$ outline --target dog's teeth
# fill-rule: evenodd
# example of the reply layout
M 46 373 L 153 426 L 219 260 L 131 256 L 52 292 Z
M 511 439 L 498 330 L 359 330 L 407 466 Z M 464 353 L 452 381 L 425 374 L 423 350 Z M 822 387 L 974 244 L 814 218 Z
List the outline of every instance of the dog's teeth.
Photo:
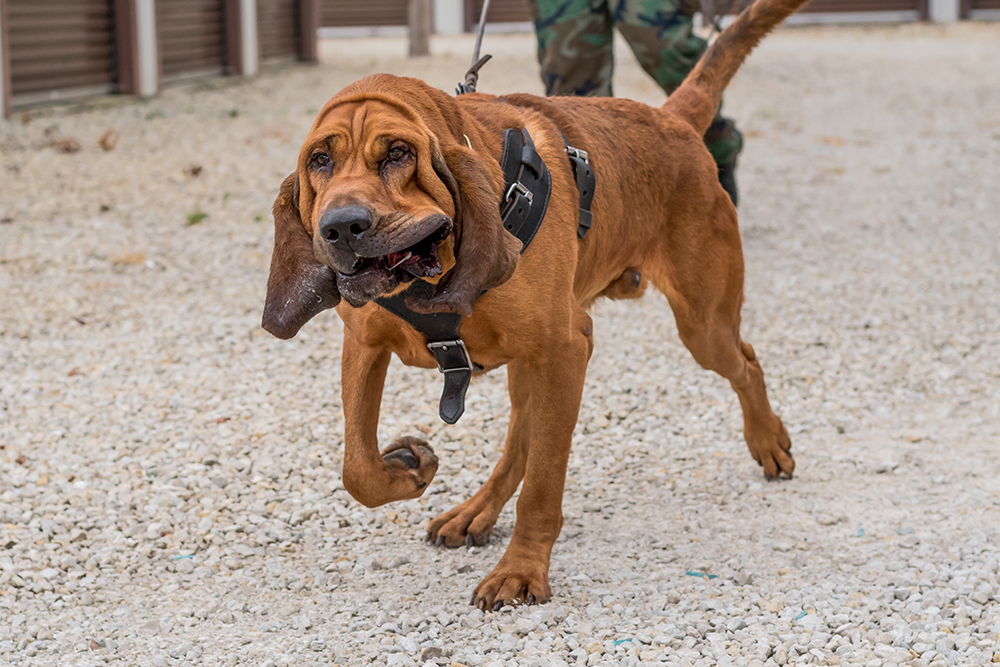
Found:
M 412 252 L 408 251 L 401 259 L 389 268 L 390 271 L 394 269 L 407 260 L 412 256 Z

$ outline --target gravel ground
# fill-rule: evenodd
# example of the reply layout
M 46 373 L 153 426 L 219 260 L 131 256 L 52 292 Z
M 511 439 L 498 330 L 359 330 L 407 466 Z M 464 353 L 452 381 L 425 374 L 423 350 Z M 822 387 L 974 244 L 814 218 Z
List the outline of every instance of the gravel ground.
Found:
M 748 137 L 740 172 L 748 276 L 744 331 L 763 361 L 773 402 L 792 434 L 798 466 L 794 480 L 766 484 L 742 443 L 738 402 L 724 381 L 698 368 L 680 344 L 663 297 L 597 305 L 592 362 L 564 499 L 566 525 L 553 558 L 551 604 L 484 614 L 467 604 L 473 586 L 498 561 L 515 521 L 511 502 L 485 548 L 442 550 L 421 542 L 427 521 L 474 492 L 500 454 L 508 411 L 503 371 L 475 381 L 461 424 L 448 428 L 437 420 L 438 374 L 392 365 L 383 407 L 381 438 L 423 431 L 442 455 L 437 477 L 424 498 L 370 511 L 353 501 L 341 487 L 340 322 L 331 311 L 319 317 L 291 342 L 277 341 L 258 329 L 271 243 L 270 204 L 317 109 L 337 89 L 374 69 L 413 74 L 449 90 L 462 76 L 472 46 L 467 38 L 436 42 L 434 59 L 405 61 L 402 41 L 370 40 L 324 44 L 325 66 L 270 72 L 247 84 L 217 81 L 141 103 L 116 101 L 32 114 L 0 128 L 0 663 L 26 666 L 412 664 L 507 665 L 974 665 L 1000 661 L 1000 93 L 1000 25 L 784 29 L 766 40 L 730 88 L 726 105 Z M 538 92 L 531 36 L 490 36 L 482 90 Z M 623 52 L 616 90 L 656 104 L 663 98 Z M 108 152 L 97 141 L 110 128 L 118 144 Z M 78 141 L 79 152 L 63 153 L 61 140 Z

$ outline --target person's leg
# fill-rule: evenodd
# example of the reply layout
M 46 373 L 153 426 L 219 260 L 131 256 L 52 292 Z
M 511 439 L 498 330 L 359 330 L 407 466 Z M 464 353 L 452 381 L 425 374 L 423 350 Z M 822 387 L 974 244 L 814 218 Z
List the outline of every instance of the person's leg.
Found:
M 547 96 L 556 95 L 612 96 L 611 82 L 613 67 L 612 40 L 612 24 L 606 0 L 528 0 L 532 12 L 538 45 L 538 58 Z
M 732 120 L 721 116 L 721 104 L 715 118 L 704 136 L 706 145 L 717 165 L 720 183 L 729 195 L 734 205 L 738 205 L 738 191 L 735 179 L 735 173 L 738 156 L 742 149 L 743 137 Z
M 608 0 L 612 3 L 614 23 L 625 38 L 642 67 L 661 87 L 668 95 L 676 89 L 707 48 L 707 42 L 693 32 L 693 15 L 698 9 L 698 0 Z M 737 158 L 742 148 L 742 137 L 732 120 L 722 117 L 720 109 L 705 136 L 705 144 L 719 167 L 720 181 L 735 204 L 737 196 L 734 174 Z

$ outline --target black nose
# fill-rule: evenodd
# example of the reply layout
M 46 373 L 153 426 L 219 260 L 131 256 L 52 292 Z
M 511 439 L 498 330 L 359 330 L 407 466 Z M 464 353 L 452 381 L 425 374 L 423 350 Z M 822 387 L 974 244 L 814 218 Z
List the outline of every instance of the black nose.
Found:
M 349 206 L 326 211 L 319 222 L 319 234 L 330 243 L 340 247 L 350 248 L 350 239 L 359 240 L 372 224 L 372 216 L 369 210 L 360 206 Z

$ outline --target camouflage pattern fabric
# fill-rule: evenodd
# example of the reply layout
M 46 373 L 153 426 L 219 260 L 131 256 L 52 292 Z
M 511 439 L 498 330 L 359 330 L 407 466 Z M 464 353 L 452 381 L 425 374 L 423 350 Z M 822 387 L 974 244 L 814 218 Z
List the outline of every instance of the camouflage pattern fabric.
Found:
M 612 96 L 613 55 L 612 50 L 612 30 L 617 27 L 644 69 L 668 95 L 680 84 L 707 47 L 706 41 L 693 32 L 692 17 L 698 9 L 698 0 L 528 0 L 534 21 L 538 45 L 538 58 L 547 95 Z M 718 165 L 733 164 L 742 147 L 742 136 L 732 121 L 718 113 L 705 136 L 706 145 Z

